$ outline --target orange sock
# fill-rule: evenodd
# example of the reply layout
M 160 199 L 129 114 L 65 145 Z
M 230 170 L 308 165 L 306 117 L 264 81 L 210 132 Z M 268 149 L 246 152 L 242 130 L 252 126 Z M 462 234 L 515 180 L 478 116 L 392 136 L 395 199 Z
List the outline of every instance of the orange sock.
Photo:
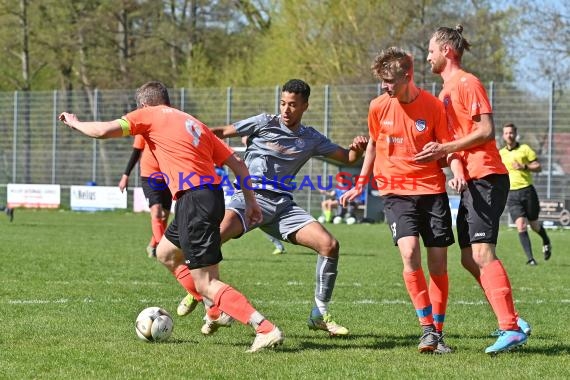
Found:
M 266 320 L 256 311 L 243 294 L 242 294 L 227 284 L 219 290 L 214 299 L 214 303 L 221 310 L 235 319 L 244 324 L 249 324 L 256 325 L 256 332 L 270 332 L 275 327 L 272 323 Z
M 149 243 L 150 248 L 151 247 L 155 247 L 156 249 L 156 247 L 158 244 L 158 243 L 155 239 L 153 234 Z
M 153 237 L 154 240 L 158 243 L 161 239 L 164 234 L 165 231 L 164 222 L 162 219 L 156 218 L 151 218 L 151 225 Z
M 446 312 L 448 297 L 449 282 L 447 273 L 440 275 L 436 275 L 430 274 L 429 294 L 429 298 L 433 307 L 433 318 L 436 331 L 441 332 L 443 328 Z
M 481 282 L 481 278 L 480 277 L 476 277 L 478 278 L 475 278 L 478 283 L 482 289 L 487 300 L 490 305 L 490 302 L 485 291 Z M 515 309 L 515 316 L 517 320 L 518 318 L 518 313 Z
M 500 330 L 514 330 L 518 329 L 512 295 L 512 290 L 508 276 L 500 260 L 496 260 L 481 269 L 481 283 L 486 295 L 497 318 Z
M 175 268 L 174 274 L 177 280 L 184 288 L 189 293 L 198 301 L 201 302 L 203 298 L 197 291 L 195 284 L 187 265 L 183 264 Z
M 403 276 L 405 284 L 419 320 L 422 326 L 428 326 L 433 324 L 432 306 L 429 297 L 427 285 L 424 274 L 421 268 L 413 272 L 404 272 Z

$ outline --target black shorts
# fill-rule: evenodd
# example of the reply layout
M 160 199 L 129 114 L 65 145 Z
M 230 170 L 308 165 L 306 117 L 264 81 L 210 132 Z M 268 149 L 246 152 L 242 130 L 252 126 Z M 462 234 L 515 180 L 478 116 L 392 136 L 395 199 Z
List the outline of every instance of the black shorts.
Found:
M 164 236 L 172 243 L 183 251 L 186 263 L 190 269 L 201 268 L 217 264 L 222 261 L 220 226 L 225 213 L 224 196 L 223 190 L 219 186 L 205 185 L 200 187 L 184 191 L 177 200 L 175 207 L 175 217 L 166 230 Z
M 395 246 L 400 238 L 410 236 L 421 236 L 425 247 L 448 247 L 454 243 L 451 215 L 447 193 L 442 193 L 438 194 L 414 195 L 389 195 L 383 196 L 384 204 L 384 210 L 389 227 L 391 230 L 393 239 Z
M 172 195 L 165 181 L 158 180 L 152 177 L 141 177 L 142 188 L 149 207 L 150 207 L 156 204 L 160 204 L 164 210 L 170 210 L 172 203 Z
M 498 236 L 500 218 L 505 208 L 510 185 L 508 174 L 492 174 L 479 179 L 472 179 L 467 182 L 467 189 L 462 192 L 457 217 L 457 231 L 460 248 L 470 247 L 472 243 L 488 243 L 496 245 Z
M 513 222 L 517 220 L 518 218 L 523 217 L 530 221 L 534 221 L 538 220 L 540 209 L 540 205 L 537 193 L 533 185 L 520 189 L 510 191 L 507 200 L 507 205 L 509 213 Z

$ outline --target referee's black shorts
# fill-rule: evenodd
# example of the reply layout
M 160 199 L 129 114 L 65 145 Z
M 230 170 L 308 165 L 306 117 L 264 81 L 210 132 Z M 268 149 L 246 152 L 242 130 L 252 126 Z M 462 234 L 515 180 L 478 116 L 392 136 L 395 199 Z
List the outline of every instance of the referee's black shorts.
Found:
M 540 209 L 540 204 L 536 190 L 532 184 L 530 186 L 520 189 L 510 191 L 508 196 L 507 205 L 512 221 L 516 221 L 518 218 L 523 217 L 530 221 L 538 220 Z

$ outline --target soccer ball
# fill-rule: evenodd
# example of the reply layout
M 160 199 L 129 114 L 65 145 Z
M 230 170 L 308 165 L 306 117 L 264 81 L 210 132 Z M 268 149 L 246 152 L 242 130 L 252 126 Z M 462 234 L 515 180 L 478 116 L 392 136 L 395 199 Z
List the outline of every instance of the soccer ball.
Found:
M 350 217 L 346 219 L 346 223 L 347 225 L 351 225 L 356 223 L 356 218 L 352 217 Z
M 167 340 L 171 336 L 173 329 L 173 319 L 167 311 L 159 307 L 148 307 L 140 312 L 135 323 L 135 331 L 137 335 L 141 340 L 149 342 L 158 342 Z
M 333 224 L 341 224 L 343 220 L 344 219 L 340 216 L 336 216 L 333 220 Z
M 318 222 L 322 224 L 325 224 L 326 220 L 325 216 L 323 215 L 322 215 L 318 217 Z

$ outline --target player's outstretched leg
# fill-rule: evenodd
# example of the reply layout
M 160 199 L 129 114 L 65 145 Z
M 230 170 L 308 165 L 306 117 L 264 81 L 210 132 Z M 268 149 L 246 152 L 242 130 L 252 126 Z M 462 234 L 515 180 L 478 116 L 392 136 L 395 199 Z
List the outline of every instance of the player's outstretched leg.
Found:
M 328 311 L 328 304 L 331 299 L 337 275 L 337 271 L 338 259 L 324 256 L 318 254 L 316 269 L 315 305 L 312 310 L 307 323 L 310 330 L 322 330 L 328 332 L 330 336 L 344 336 L 350 334 L 347 328 L 336 323 Z

